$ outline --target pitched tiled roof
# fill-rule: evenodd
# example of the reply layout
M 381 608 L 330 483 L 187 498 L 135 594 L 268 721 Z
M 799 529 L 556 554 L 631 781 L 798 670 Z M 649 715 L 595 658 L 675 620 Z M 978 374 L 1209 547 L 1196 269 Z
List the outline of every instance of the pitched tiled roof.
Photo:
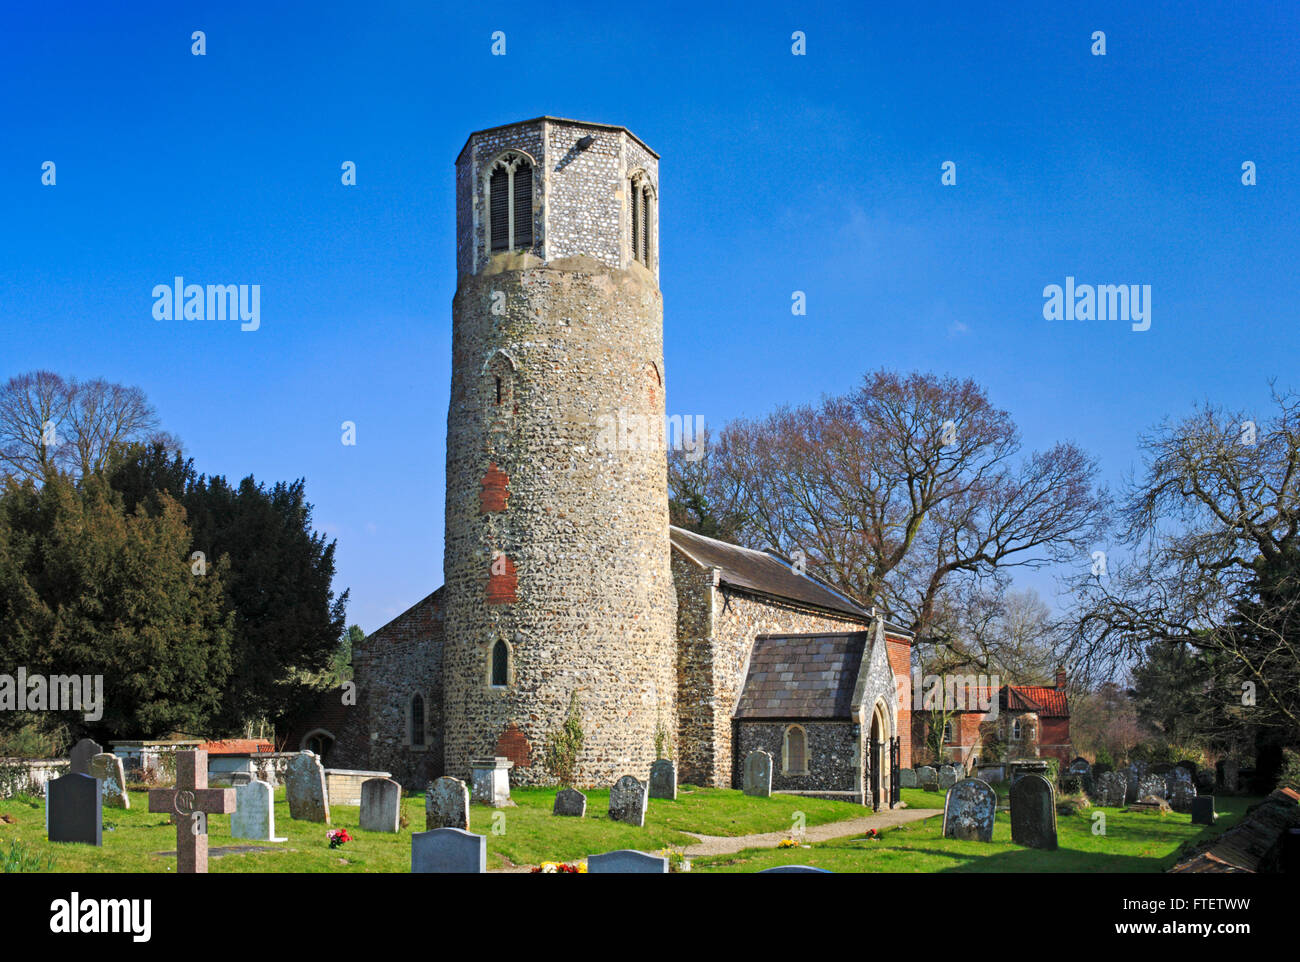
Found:
M 777 597 L 832 611 L 864 621 L 870 620 L 870 613 L 842 594 L 810 575 L 796 573 L 788 562 L 771 553 L 742 547 L 672 526 L 669 531 L 672 545 L 701 566 L 720 568 L 722 582 L 740 589 Z
M 866 631 L 840 634 L 760 636 L 755 642 L 744 687 L 734 715 L 742 719 L 787 718 L 829 719 L 851 718 L 852 701 L 860 664 L 870 635 Z
M 1002 708 L 1010 712 L 1029 711 L 1037 713 L 1041 717 L 1069 717 L 1068 703 L 1065 692 L 1051 687 L 1029 686 L 1012 686 L 1004 686 Z

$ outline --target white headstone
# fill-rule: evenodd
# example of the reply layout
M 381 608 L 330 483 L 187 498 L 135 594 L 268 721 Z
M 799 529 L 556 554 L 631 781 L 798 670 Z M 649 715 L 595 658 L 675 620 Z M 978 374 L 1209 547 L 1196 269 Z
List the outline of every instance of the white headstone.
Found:
M 247 783 L 235 786 L 236 809 L 231 816 L 231 837 L 273 842 L 284 842 L 288 839 L 275 837 L 274 806 L 274 790 L 267 781 L 253 780 Z

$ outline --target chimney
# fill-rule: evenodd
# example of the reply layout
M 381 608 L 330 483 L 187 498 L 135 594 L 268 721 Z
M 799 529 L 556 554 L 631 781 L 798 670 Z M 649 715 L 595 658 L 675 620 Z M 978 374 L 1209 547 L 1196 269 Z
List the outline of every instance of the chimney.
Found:
M 1056 674 L 1056 680 L 1055 689 L 1062 692 L 1066 686 L 1066 672 L 1064 666 L 1058 666 Z

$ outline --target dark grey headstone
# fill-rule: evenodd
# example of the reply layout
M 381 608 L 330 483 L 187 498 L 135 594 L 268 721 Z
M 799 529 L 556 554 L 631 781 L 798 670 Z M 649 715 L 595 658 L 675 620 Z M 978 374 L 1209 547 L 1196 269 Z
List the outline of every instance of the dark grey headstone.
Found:
M 932 767 L 928 766 L 922 766 L 916 770 L 917 779 L 921 788 L 927 791 L 939 791 L 937 771 Z
M 635 850 L 618 850 L 594 856 L 587 858 L 588 874 L 664 874 L 670 871 L 667 857 L 655 856 Z
M 611 789 L 609 800 L 609 815 L 611 819 L 640 827 L 644 825 L 645 813 L 647 805 L 647 786 L 631 775 L 625 775 L 620 778 Z
M 470 795 L 469 789 L 465 782 L 450 776 L 443 776 L 434 780 L 426 789 L 426 829 L 431 831 L 442 828 L 456 828 L 468 831 Z
M 585 794 L 572 788 L 564 788 L 557 793 L 553 808 L 553 815 L 584 818 L 587 801 Z
M 1198 795 L 1191 799 L 1191 823 L 1199 825 L 1214 825 L 1217 819 L 1217 815 L 1215 811 L 1213 795 Z
M 989 784 L 977 778 L 969 778 L 961 781 L 948 790 L 945 802 L 943 825 L 943 836 L 947 838 L 991 842 L 997 802 L 996 793 Z
M 99 780 L 81 773 L 73 773 L 47 782 L 48 823 L 47 828 L 48 840 L 52 842 L 73 842 L 100 846 L 102 842 L 102 794 Z
M 917 774 L 915 770 L 910 768 L 902 768 L 900 771 L 900 779 L 901 787 L 906 788 L 916 788 L 918 784 Z
M 71 749 L 69 774 L 78 774 L 91 775 L 91 760 L 95 755 L 103 753 L 104 749 L 96 742 L 87 738 L 80 741 Z
M 1010 797 L 1012 840 L 1016 844 L 1039 849 L 1054 850 L 1058 847 L 1055 800 L 1055 793 L 1049 781 L 1038 775 L 1027 775 L 1010 788 Z
M 459 874 L 482 874 L 486 872 L 486 837 L 456 828 L 440 828 L 412 834 L 412 873 Z
M 1111 771 L 1097 776 L 1094 782 L 1093 799 L 1098 806 L 1119 808 L 1124 806 L 1127 796 L 1127 778 L 1125 773 Z
M 649 798 L 673 800 L 677 799 L 677 777 L 675 765 L 671 760 L 660 759 L 651 764 L 648 794 Z
M 773 755 L 761 749 L 750 752 L 745 758 L 743 773 L 743 794 L 761 797 L 770 797 L 773 768 Z

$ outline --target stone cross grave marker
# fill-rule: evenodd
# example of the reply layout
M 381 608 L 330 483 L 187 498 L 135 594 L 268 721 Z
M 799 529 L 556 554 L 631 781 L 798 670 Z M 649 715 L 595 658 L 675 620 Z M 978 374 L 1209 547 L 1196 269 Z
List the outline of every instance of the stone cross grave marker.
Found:
M 47 782 L 47 834 L 49 842 L 74 842 L 98 846 L 102 844 L 102 795 L 99 780 L 85 774 L 71 773 Z
M 609 803 L 609 818 L 643 828 L 647 803 L 647 785 L 630 775 L 620 777 L 611 789 Z
M 667 759 L 658 759 L 650 767 L 649 789 L 648 794 L 650 798 L 674 800 L 677 798 L 677 776 L 674 762 Z
M 640 851 L 624 849 L 592 856 L 587 859 L 588 874 L 665 874 L 669 872 L 669 865 L 667 857 L 655 856 Z
M 274 806 L 273 801 L 274 790 L 267 781 L 251 780 L 233 787 L 237 807 L 231 816 L 231 837 L 273 842 L 284 842 L 288 839 L 275 836 Z
M 457 828 L 440 828 L 412 834 L 411 873 L 454 873 L 482 874 L 486 872 L 486 837 Z
M 945 838 L 991 842 L 997 802 L 996 793 L 989 784 L 978 778 L 969 778 L 961 781 L 948 790 L 945 802 L 942 833 Z
M 208 752 L 200 750 L 176 752 L 176 787 L 149 790 L 149 812 L 154 813 L 168 813 L 176 827 L 178 852 L 177 873 L 207 873 L 208 853 L 207 820 L 208 814 L 225 814 L 235 811 L 235 789 L 208 789 Z
M 553 815 L 584 818 L 587 799 L 583 793 L 572 788 L 564 788 L 557 793 L 553 808 Z
M 93 757 L 104 752 L 103 747 L 96 742 L 87 738 L 79 741 L 72 749 L 70 755 L 70 765 L 69 772 L 87 775 L 91 775 L 90 765 Z
M 395 833 L 399 832 L 401 799 L 401 785 L 391 778 L 371 778 L 361 784 L 360 829 L 368 831 Z
M 1009 794 L 1012 840 L 1016 844 L 1039 849 L 1054 850 L 1058 847 L 1055 792 L 1050 782 L 1044 777 L 1037 775 L 1027 775 L 1012 787 Z
M 465 782 L 450 776 L 442 776 L 432 782 L 426 790 L 426 830 L 431 831 L 444 828 L 453 828 L 467 831 L 469 826 L 469 789 Z
M 324 769 L 315 754 L 308 750 L 297 754 L 288 764 L 285 778 L 286 792 L 291 819 L 330 823 L 330 814 Z
M 744 763 L 743 780 L 743 794 L 760 797 L 770 797 L 771 791 L 773 764 L 773 755 L 760 749 L 751 752 L 747 755 Z
M 125 777 L 122 759 L 111 753 L 99 753 L 92 757 L 90 764 L 90 775 L 100 780 L 105 806 L 126 809 L 130 808 L 129 796 L 125 788 Z

